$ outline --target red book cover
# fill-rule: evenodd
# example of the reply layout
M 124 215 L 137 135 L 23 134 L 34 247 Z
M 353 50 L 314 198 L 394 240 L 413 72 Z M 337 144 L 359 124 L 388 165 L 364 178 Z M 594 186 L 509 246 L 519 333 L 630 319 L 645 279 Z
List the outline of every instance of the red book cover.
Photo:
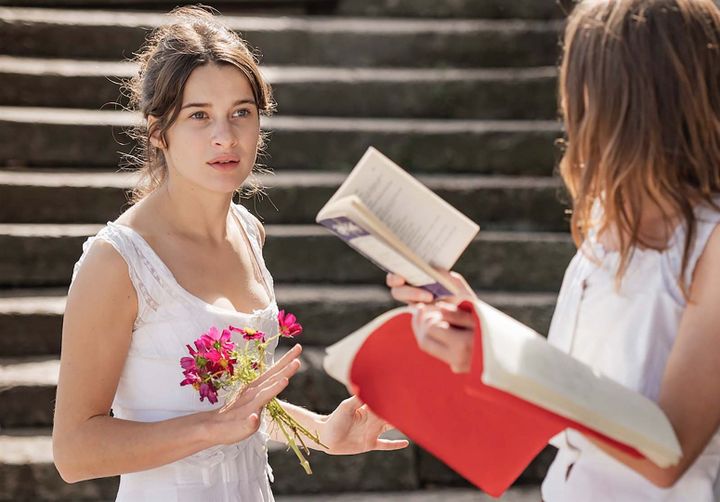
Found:
M 470 374 L 454 374 L 447 364 L 421 351 L 414 336 L 409 312 L 400 313 L 375 328 L 363 341 L 352 359 L 348 374 L 348 385 L 375 413 L 401 431 L 417 444 L 433 454 L 472 483 L 494 497 L 499 497 L 512 484 L 552 437 L 569 427 L 601 438 L 629 453 L 640 456 L 636 450 L 595 432 L 580 424 L 498 389 L 485 385 L 482 380 L 483 364 L 481 324 L 471 303 L 466 302 L 461 307 L 473 312 L 476 318 L 475 342 Z

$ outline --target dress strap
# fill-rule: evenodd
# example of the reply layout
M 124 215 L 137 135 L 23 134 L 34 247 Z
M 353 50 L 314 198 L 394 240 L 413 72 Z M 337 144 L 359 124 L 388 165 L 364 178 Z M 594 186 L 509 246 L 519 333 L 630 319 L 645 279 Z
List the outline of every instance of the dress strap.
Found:
M 703 203 L 695 208 L 696 225 L 694 238 L 690 248 L 686 270 L 683 278 L 686 288 L 690 288 L 695 268 L 706 247 L 708 241 L 712 233 L 720 222 L 720 211 L 707 204 Z M 668 278 L 668 283 L 674 275 L 674 287 L 669 284 L 671 292 L 677 301 L 684 305 L 686 303 L 678 283 L 678 278 L 680 273 L 687 230 L 684 224 L 679 226 L 673 237 L 667 256 L 672 276 Z M 720 194 L 714 198 L 714 203 L 720 206 Z
M 232 204 L 232 207 L 240 222 L 248 238 L 257 265 L 264 280 L 267 290 L 272 301 L 275 301 L 274 286 L 273 279 L 265 263 L 262 251 L 263 246 L 259 232 L 258 225 L 258 220 L 243 206 L 239 204 Z
M 127 264 L 129 276 L 137 295 L 138 307 L 138 314 L 135 325 L 136 328 L 145 322 L 152 313 L 157 311 L 164 297 L 165 283 L 156 268 L 142 250 L 130 229 L 109 221 L 95 236 L 90 237 L 83 243 L 82 254 L 74 266 L 71 284 L 75 278 L 88 252 L 95 241 L 100 240 L 107 242 L 117 251 Z

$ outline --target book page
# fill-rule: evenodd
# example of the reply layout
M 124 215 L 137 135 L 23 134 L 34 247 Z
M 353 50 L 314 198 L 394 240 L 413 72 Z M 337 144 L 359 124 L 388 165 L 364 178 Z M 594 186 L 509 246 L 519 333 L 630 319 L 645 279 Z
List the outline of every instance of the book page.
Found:
M 426 289 L 436 296 L 446 296 L 452 294 L 452 290 L 447 289 L 428 273 L 435 273 L 431 268 L 427 272 L 417 265 L 399 249 L 395 248 L 382 237 L 389 231 L 375 231 L 371 223 L 364 218 L 358 207 L 353 207 L 349 197 L 334 206 L 335 211 L 327 211 L 323 218 L 318 222 L 330 230 L 361 254 L 385 271 L 391 271 L 404 277 L 412 284 Z M 374 219 L 374 215 L 370 212 L 367 217 Z M 377 226 L 381 226 L 381 223 L 375 220 Z
M 607 436 L 634 447 L 661 466 L 671 465 L 679 458 L 680 448 L 671 425 L 655 402 L 594 371 L 590 367 L 551 345 L 541 336 L 526 326 L 479 300 L 475 306 L 482 321 L 483 352 L 484 362 L 483 383 L 508 392 L 565 417 L 581 423 Z
M 434 267 L 450 269 L 479 230 L 478 226 L 374 148 L 369 148 L 347 179 L 326 205 L 349 195 L 357 195 L 370 210 L 404 243 L 420 257 Z
M 400 307 L 384 313 L 346 337 L 326 348 L 326 356 L 323 360 L 323 368 L 331 377 L 349 387 L 349 372 L 356 354 L 367 338 L 376 329 L 387 321 L 400 314 L 413 312 L 410 307 Z

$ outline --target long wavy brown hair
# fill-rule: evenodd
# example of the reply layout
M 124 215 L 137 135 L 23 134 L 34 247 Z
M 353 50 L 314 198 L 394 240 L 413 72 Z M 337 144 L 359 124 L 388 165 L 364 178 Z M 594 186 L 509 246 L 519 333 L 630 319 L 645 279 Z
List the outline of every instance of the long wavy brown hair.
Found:
M 579 3 L 568 18 L 564 39 L 559 84 L 559 98 L 565 129 L 564 153 L 560 163 L 560 173 L 572 197 L 571 231 L 576 245 L 580 247 L 593 227 L 601 235 L 608 230 L 617 238 L 620 260 L 616 278 L 619 285 L 635 250 L 640 247 L 659 248 L 645 237 L 640 227 L 641 214 L 652 205 L 665 218 L 667 236 L 680 223 L 687 229 L 679 281 L 682 291 L 688 295 L 683 279 L 694 240 L 696 221 L 692 207 L 703 202 L 717 208 L 711 197 L 720 190 L 720 13 L 712 0 L 593 0 Z M 603 210 L 594 212 L 596 203 Z
M 135 59 L 138 64 L 138 73 L 125 84 L 123 91 L 129 98 L 131 109 L 142 114 L 143 120 L 140 125 L 129 132 L 138 145 L 134 153 L 127 158 L 126 162 L 137 167 L 141 177 L 132 194 L 132 202 L 136 202 L 162 184 L 167 176 L 167 168 L 162 151 L 149 143 L 149 137 L 156 134 L 167 144 L 166 132 L 176 120 L 182 104 L 183 93 L 187 80 L 194 69 L 205 64 L 231 65 L 242 71 L 250 83 L 260 115 L 269 115 L 276 109 L 270 87 L 261 74 L 256 57 L 240 37 L 221 23 L 213 10 L 199 6 L 177 8 L 170 13 L 171 22 L 155 29 Z M 261 133 L 257 150 L 262 151 L 266 135 Z M 158 118 L 147 128 L 147 119 L 150 115 Z

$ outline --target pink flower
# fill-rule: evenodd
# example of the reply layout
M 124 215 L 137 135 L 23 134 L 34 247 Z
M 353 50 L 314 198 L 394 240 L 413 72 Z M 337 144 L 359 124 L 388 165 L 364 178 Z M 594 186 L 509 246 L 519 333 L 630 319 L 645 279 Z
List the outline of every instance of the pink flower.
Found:
M 264 342 L 266 338 L 264 332 L 247 327 L 243 328 L 239 328 L 231 326 L 230 325 L 229 329 L 236 332 L 240 333 L 244 339 L 248 341 L 257 340 Z
M 181 386 L 190 385 L 199 392 L 201 402 L 206 398 L 212 403 L 216 403 L 218 387 L 222 387 L 222 382 L 227 375 L 234 376 L 234 367 L 237 362 L 235 355 L 235 344 L 231 339 L 231 332 L 225 328 L 222 332 L 215 327 L 211 327 L 208 332 L 203 334 L 193 342 L 194 346 L 186 345 L 189 355 L 181 358 L 180 363 L 184 378 L 181 382 Z
M 196 343 L 196 347 L 199 341 L 202 346 L 207 350 L 214 349 L 223 353 L 228 353 L 235 349 L 235 345 L 231 338 L 231 332 L 225 328 L 221 333 L 217 327 L 213 326 L 205 333 L 204 333 Z M 201 350 L 199 346 L 197 350 Z
M 180 362 L 184 372 L 193 371 L 197 371 L 198 369 L 196 363 L 196 361 L 194 357 L 183 357 Z
M 201 379 L 197 373 L 192 371 L 187 371 L 183 373 L 186 378 L 182 381 L 180 385 L 183 386 L 188 385 L 192 385 L 197 388 L 201 382 Z
M 296 316 L 291 313 L 281 310 L 278 315 L 278 320 L 280 332 L 281 336 L 289 338 L 292 338 L 302 333 L 302 327 L 297 321 Z
M 203 383 L 199 385 L 200 399 L 202 402 L 206 397 L 210 403 L 214 404 L 218 402 L 217 395 L 217 391 L 213 385 L 209 383 Z

